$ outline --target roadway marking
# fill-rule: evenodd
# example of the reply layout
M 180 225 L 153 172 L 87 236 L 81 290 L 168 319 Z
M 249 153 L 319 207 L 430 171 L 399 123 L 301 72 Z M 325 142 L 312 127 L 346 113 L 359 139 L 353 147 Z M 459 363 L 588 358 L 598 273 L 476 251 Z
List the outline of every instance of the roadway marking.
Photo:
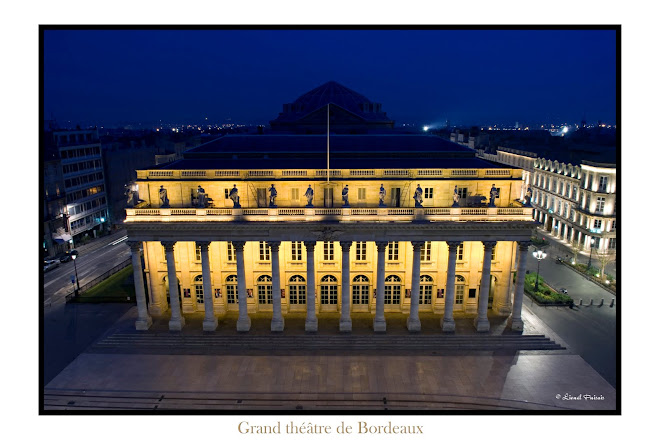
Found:
M 110 243 L 111 244 L 108 244 L 113 246 L 120 243 L 121 242 L 128 239 L 128 238 L 129 237 L 126 236 L 122 237 L 122 238 Z

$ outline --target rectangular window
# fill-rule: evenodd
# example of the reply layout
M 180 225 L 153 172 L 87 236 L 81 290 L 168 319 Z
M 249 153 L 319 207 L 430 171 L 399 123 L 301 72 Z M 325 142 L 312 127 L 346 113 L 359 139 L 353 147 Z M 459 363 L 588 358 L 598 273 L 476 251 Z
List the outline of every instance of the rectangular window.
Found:
M 593 224 L 593 228 L 596 229 L 601 229 L 602 224 L 602 220 L 598 219 L 595 219 Z
M 202 304 L 204 303 L 203 286 L 204 285 L 195 285 L 196 299 L 196 300 L 198 304 Z
M 605 197 L 597 197 L 596 203 L 596 207 L 595 212 L 598 213 L 604 213 Z
M 399 246 L 399 242 L 389 242 L 388 245 L 388 261 L 398 261 Z
M 564 185 L 563 181 L 559 183 L 559 194 L 563 194 L 564 189 Z
M 468 188 L 466 187 L 462 187 L 464 188 L 457 188 L 457 190 L 458 194 L 461 199 L 465 199 L 467 198 Z
M 292 252 L 291 259 L 294 261 L 302 261 L 302 242 L 298 241 L 296 242 L 292 242 Z
M 457 261 L 461 261 L 463 260 L 464 246 L 462 243 L 457 247 Z
M 491 256 L 491 261 L 495 261 L 496 257 L 496 246 L 497 245 L 493 246 Z
M 201 262 L 201 246 L 199 245 L 195 245 L 195 261 L 200 262 Z
M 425 242 L 421 249 L 420 257 L 420 261 L 431 261 L 431 242 Z
M 600 178 L 598 191 L 601 192 L 605 192 L 607 189 L 608 177 L 606 176 L 601 176 Z
M 366 247 L 366 242 L 356 242 L 356 246 L 355 247 L 356 251 L 356 255 L 355 257 L 356 261 L 365 261 L 367 260 Z
M 470 288 L 468 291 L 468 297 L 471 298 L 476 298 L 476 288 Z
M 358 188 L 358 200 L 365 200 L 366 198 L 366 188 Z
M 352 287 L 352 303 L 360 305 L 367 305 L 369 298 L 369 285 L 367 284 L 364 285 L 360 284 L 354 284 Z
M 270 261 L 270 248 L 266 242 L 262 241 L 260 242 L 259 243 L 259 260 L 262 261 Z
M 600 241 L 601 237 L 594 237 L 594 241 L 593 246 L 594 249 L 599 249 L 600 247 Z
M 616 220 L 612 220 L 611 225 L 611 229 L 612 231 L 616 230 Z
M 291 191 L 291 199 L 292 201 L 296 201 L 299 200 L 299 188 L 292 188 Z
M 587 188 L 588 190 L 592 190 L 593 186 L 593 174 L 589 174 L 588 177 L 588 181 Z
M 324 242 L 324 261 L 334 261 L 334 242 Z
M 429 284 L 421 284 L 420 287 L 419 300 L 419 304 L 424 305 L 430 305 L 432 296 L 433 285 Z
M 613 237 L 609 239 L 608 249 L 616 249 L 616 239 L 617 238 Z
M 224 192 L 225 194 L 225 199 L 229 199 L 229 189 L 225 188 Z
M 235 249 L 232 243 L 231 242 L 227 242 L 227 260 L 230 261 L 235 261 L 236 257 L 235 256 Z
M 433 197 L 433 188 L 425 188 L 424 191 L 424 198 L 427 199 L 432 199 Z

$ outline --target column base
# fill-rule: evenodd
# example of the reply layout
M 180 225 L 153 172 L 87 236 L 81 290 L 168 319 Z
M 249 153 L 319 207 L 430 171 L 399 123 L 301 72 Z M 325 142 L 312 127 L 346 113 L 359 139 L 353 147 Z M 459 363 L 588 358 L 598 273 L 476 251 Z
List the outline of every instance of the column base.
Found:
M 442 331 L 446 333 L 455 332 L 455 322 L 452 318 L 451 320 L 442 320 L 441 325 Z
M 346 320 L 348 321 L 340 321 L 339 326 L 339 331 L 344 333 L 348 333 L 352 332 L 352 321 L 350 320 Z
M 416 319 L 409 317 L 408 316 L 407 323 L 407 328 L 409 332 L 420 332 L 421 330 L 421 322 L 418 318 Z
M 238 319 L 236 327 L 238 332 L 247 332 L 250 330 L 251 324 L 251 320 L 248 315 L 248 317 L 247 317 L 243 319 Z
M 375 319 L 374 320 L 373 324 L 374 332 L 386 332 L 386 321 L 382 320 L 382 321 Z
M 149 329 L 152 324 L 152 318 L 149 316 L 147 316 L 146 319 L 140 319 L 136 320 L 135 325 L 136 330 L 141 331 L 145 331 Z
M 271 319 L 271 332 L 282 332 L 284 329 L 284 321 L 283 319 L 277 320 L 273 319 L 272 321 Z
M 490 326 L 489 322 L 487 318 L 485 318 L 479 319 L 477 316 L 474 321 L 474 325 L 478 333 L 479 332 L 487 332 L 490 330 Z
M 507 324 L 510 325 L 512 331 L 518 331 L 522 332 L 524 329 L 524 325 L 522 319 L 514 319 L 513 317 L 509 317 L 508 322 Z
M 182 329 L 185 325 L 185 319 L 182 315 L 179 319 L 171 319 L 168 324 L 170 332 L 171 331 L 181 331 Z
M 318 330 L 318 321 L 316 318 L 313 320 L 306 320 L 305 325 L 305 331 L 308 332 L 317 332 Z
M 211 332 L 215 331 L 218 325 L 218 323 L 217 319 L 214 319 L 209 321 L 205 320 L 203 322 L 203 331 L 207 331 Z

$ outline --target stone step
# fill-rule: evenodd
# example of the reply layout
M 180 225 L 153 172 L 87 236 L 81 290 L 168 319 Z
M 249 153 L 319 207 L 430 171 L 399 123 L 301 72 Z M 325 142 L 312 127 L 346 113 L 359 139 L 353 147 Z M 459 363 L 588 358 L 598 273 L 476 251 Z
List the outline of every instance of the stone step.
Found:
M 418 335 L 389 337 L 385 335 L 304 335 L 300 336 L 272 335 L 181 335 L 166 333 L 152 334 L 130 333 L 115 333 L 96 343 L 93 348 L 102 349 L 124 348 L 141 349 L 156 349 L 218 351 L 264 350 L 269 351 L 317 351 L 322 350 L 369 351 L 386 350 L 390 351 L 433 350 L 495 350 L 499 349 L 522 350 L 559 350 L 564 348 L 543 335 L 434 335 L 422 336 Z

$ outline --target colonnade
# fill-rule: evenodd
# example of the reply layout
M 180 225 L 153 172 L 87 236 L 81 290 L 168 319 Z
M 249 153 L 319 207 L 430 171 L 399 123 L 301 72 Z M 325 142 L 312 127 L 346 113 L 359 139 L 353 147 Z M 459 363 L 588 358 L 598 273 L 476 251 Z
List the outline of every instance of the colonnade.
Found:
M 478 314 L 474 321 L 477 332 L 487 332 L 491 329 L 487 316 L 489 286 L 491 270 L 491 257 L 496 241 L 483 241 L 484 253 L 478 302 Z M 248 314 L 244 254 L 245 241 L 232 241 L 235 251 L 237 278 L 237 289 L 239 316 L 236 326 L 238 332 L 248 332 L 252 324 Z M 148 313 L 143 281 L 143 270 L 140 257 L 140 241 L 129 241 L 134 275 L 138 312 L 136 330 L 147 330 L 153 322 Z M 455 322 L 453 316 L 457 250 L 462 241 L 448 241 L 449 250 L 444 313 L 441 323 L 443 332 L 455 332 Z M 203 331 L 215 331 L 218 323 L 213 311 L 208 241 L 197 241 L 195 245 L 200 246 L 203 282 L 204 312 Z M 315 301 L 315 262 L 314 255 L 315 241 L 304 241 L 307 254 L 307 274 L 305 331 L 310 332 L 318 331 Z M 341 295 L 342 301 L 339 328 L 340 332 L 350 332 L 352 328 L 350 312 L 350 263 L 349 252 L 353 241 L 341 241 L 342 259 Z M 386 332 L 386 323 L 384 311 L 385 255 L 388 241 L 376 241 L 377 257 L 376 306 L 373 328 L 375 332 Z M 530 242 L 518 242 L 517 273 L 510 324 L 514 330 L 523 331 L 521 315 L 527 252 Z M 281 306 L 279 254 L 280 241 L 270 241 L 272 279 L 273 299 L 273 313 L 271 323 L 271 332 L 282 332 L 285 325 Z M 407 327 L 410 332 L 418 332 L 422 329 L 419 315 L 420 275 L 420 251 L 425 242 L 413 241 L 413 264 L 410 314 L 407 320 Z M 179 291 L 174 258 L 174 241 L 163 241 L 168 274 L 169 292 Z M 170 330 L 180 331 L 186 323 L 181 311 L 178 295 L 170 295 L 171 307 Z

